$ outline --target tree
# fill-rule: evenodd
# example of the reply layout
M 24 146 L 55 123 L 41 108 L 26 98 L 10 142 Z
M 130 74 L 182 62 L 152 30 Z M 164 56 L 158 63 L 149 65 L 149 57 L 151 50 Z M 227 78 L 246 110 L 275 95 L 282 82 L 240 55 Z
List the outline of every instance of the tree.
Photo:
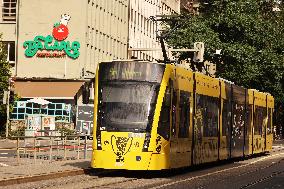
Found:
M 9 80 L 10 74 L 10 70 L 9 63 L 7 60 L 7 53 L 4 44 L 1 39 L 1 33 L 0 35 L 0 131 L 2 131 L 4 129 L 3 125 L 5 124 L 6 118 L 6 105 L 3 104 L 2 101 L 5 89 L 6 90 L 8 90 Z
M 181 16 L 186 17 L 181 26 L 167 39 L 168 44 L 175 48 L 192 48 L 194 42 L 200 41 L 205 43 L 205 58 L 217 64 L 217 77 L 221 77 L 232 81 L 239 85 L 249 88 L 254 88 L 264 92 L 270 92 L 275 98 L 275 109 L 280 111 L 281 118 L 278 124 L 283 124 L 284 116 L 282 111 L 284 102 L 284 13 L 284 9 L 282 1 L 266 0 L 261 0 L 257 1 L 253 0 L 200 0 L 200 14 L 197 16 L 193 16 L 187 13 Z M 221 55 L 215 55 L 216 49 L 221 49 Z M 188 54 L 181 54 L 182 59 L 193 55 Z M 178 23 L 173 23 L 169 22 L 170 27 Z

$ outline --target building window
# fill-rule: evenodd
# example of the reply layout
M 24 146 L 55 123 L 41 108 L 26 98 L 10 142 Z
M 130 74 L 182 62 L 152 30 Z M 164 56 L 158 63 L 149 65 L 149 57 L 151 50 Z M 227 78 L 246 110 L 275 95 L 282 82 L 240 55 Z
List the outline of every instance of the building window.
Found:
M 31 103 L 26 101 L 16 101 L 14 105 L 12 114 L 11 115 L 11 119 L 14 120 L 24 120 L 26 116 L 31 114 L 32 115 L 36 114 L 44 116 L 54 116 L 56 122 L 60 122 L 71 123 L 72 112 L 71 109 L 71 104 L 59 103 L 51 103 L 47 105 L 43 105 L 41 106 L 35 103 Z
M 7 61 L 12 64 L 15 63 L 15 42 L 3 42 L 5 50 L 7 53 Z
M 10 21 L 15 22 L 16 20 L 16 8 L 17 0 L 2 0 L 3 2 L 2 11 L 2 15 L 3 21 Z

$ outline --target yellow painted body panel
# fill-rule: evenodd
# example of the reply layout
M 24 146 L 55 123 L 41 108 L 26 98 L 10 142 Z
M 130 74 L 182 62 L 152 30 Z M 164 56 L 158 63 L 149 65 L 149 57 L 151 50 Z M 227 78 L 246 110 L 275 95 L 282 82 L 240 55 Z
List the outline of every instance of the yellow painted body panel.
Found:
M 253 99 L 254 101 L 253 97 L 254 98 L 253 94 L 254 96 L 253 91 L 254 90 L 248 89 L 248 93 L 249 97 L 248 101 L 250 101 L 247 103 L 252 104 L 253 104 Z
M 253 152 L 254 154 L 261 153 L 265 151 L 265 138 L 260 135 L 254 135 L 253 138 Z
M 213 162 L 218 160 L 218 138 L 216 137 L 203 137 L 202 140 L 202 142 L 197 142 L 194 148 L 194 164 L 199 164 L 209 162 Z
M 273 134 L 268 134 L 266 137 L 266 147 L 265 151 L 271 151 L 272 149 L 273 138 Z
M 148 170 L 148 165 L 151 159 L 151 154 L 153 154 L 149 152 L 145 153 L 135 153 L 137 152 L 128 153 L 125 157 L 124 162 L 116 162 L 116 156 L 114 155 L 112 151 L 93 150 L 93 157 L 95 157 L 92 162 L 91 166 L 94 168 L 113 169 L 118 169 L 137 170 Z M 136 161 L 136 160 L 137 155 L 141 157 L 141 161 Z
M 252 146 L 253 148 L 252 142 L 253 140 L 252 135 L 249 135 L 247 140 L 249 145 L 248 144 L 249 149 L 248 150 L 248 154 L 246 155 L 250 155 L 254 153 L 253 152 Z
M 255 91 L 254 94 L 254 104 L 257 106 L 266 107 L 266 94 L 264 93 L 259 92 Z
M 222 160 L 228 159 L 230 154 L 228 153 L 230 153 L 228 147 L 229 149 L 228 137 L 226 136 L 222 136 L 220 139 L 220 144 L 219 155 L 219 159 Z
M 168 141 L 161 139 L 160 143 L 161 147 L 161 151 L 159 153 L 147 152 L 142 152 L 143 142 L 144 142 L 145 134 L 143 133 L 119 132 L 108 132 L 104 131 L 101 132 L 102 138 L 102 150 L 93 150 L 93 156 L 94 158 L 92 164 L 93 168 L 118 169 L 139 170 L 148 170 L 150 165 L 151 169 L 158 170 L 165 169 L 169 168 L 169 163 L 167 158 L 169 149 Z M 151 157 L 156 158 L 153 163 Z
M 209 96 L 215 97 L 219 98 L 220 94 L 220 91 L 219 80 L 212 78 L 208 76 L 204 75 L 200 73 L 195 73 L 196 85 L 196 93 Z
M 272 97 L 269 93 L 267 96 L 267 107 L 272 108 L 274 108 L 274 100 L 273 95 Z
M 189 99 L 190 103 L 189 120 L 190 120 L 189 127 L 189 136 L 186 138 L 179 138 L 177 134 L 171 137 L 170 142 L 171 145 L 169 158 L 170 160 L 170 168 L 177 168 L 189 166 L 191 165 L 191 161 L 192 133 L 192 124 L 193 100 L 193 72 L 184 69 L 180 67 L 173 67 L 173 74 L 171 75 L 171 79 L 173 82 L 174 90 L 176 91 L 177 95 L 177 102 L 175 115 L 176 117 L 176 126 L 177 124 L 176 133 L 180 132 L 179 131 L 180 117 L 180 108 L 178 104 L 179 104 L 180 100 L 180 92 L 182 91 L 187 92 L 191 94 Z
M 251 120 L 254 120 L 254 116 L 253 112 L 254 106 L 253 108 L 254 100 L 254 91 L 249 89 L 248 90 L 248 105 L 252 107 L 252 112 L 251 117 L 250 130 L 247 131 L 249 132 L 248 139 L 246 139 L 246 141 L 248 144 L 247 148 L 248 146 L 249 150 L 248 148 L 248 154 L 245 155 L 249 155 L 253 154 L 253 133 L 252 135 L 253 131 L 253 121 Z

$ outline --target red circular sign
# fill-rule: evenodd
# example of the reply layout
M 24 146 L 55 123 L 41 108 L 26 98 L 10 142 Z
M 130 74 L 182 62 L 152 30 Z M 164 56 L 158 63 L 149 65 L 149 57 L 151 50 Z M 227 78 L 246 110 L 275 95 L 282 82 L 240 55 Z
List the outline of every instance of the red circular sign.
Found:
M 62 24 L 58 26 L 53 28 L 53 32 L 52 33 L 55 39 L 58 39 L 56 40 L 61 41 L 67 38 L 69 34 L 69 32 L 68 27 Z

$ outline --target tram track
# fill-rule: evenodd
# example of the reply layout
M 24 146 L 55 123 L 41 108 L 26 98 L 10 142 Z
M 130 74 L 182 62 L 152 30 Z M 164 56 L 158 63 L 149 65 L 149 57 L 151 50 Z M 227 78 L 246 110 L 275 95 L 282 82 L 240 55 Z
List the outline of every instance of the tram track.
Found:
M 84 189 L 93 189 L 95 187 L 101 187 L 99 188 L 103 187 L 107 187 L 113 185 L 114 184 L 118 185 L 116 184 L 120 184 L 133 181 L 138 180 L 140 179 L 137 178 L 132 178 L 134 179 L 129 179 L 121 181 L 112 182 L 105 184 L 94 186 L 88 187 L 84 187 Z
M 1 180 L 0 181 L 0 186 L 5 186 L 17 184 L 21 184 L 25 183 L 38 181 L 43 180 L 47 180 L 51 179 L 64 177 L 69 176 L 79 175 L 84 174 L 90 170 L 86 169 L 81 169 L 79 170 L 75 170 L 58 172 L 54 173 L 41 174 L 30 176 L 20 177 L 12 178 Z
M 39 181 L 55 179 L 60 178 L 68 177 L 72 176 L 87 175 L 93 175 L 91 174 L 98 176 L 112 172 L 113 171 L 107 170 L 101 170 L 95 173 L 93 171 L 91 168 L 86 168 L 88 169 L 70 170 L 59 172 L 54 172 L 45 174 L 41 174 L 37 175 L 29 176 L 14 178 L 9 179 L 5 180 L 0 180 L 0 186 L 6 186 L 20 184 L 30 183 Z
M 270 156 L 264 157 L 249 163 L 242 165 L 225 169 L 219 170 L 212 172 L 204 174 L 198 175 L 192 177 L 188 177 L 183 179 L 175 180 L 177 181 L 163 183 L 158 186 L 156 185 L 157 186 L 148 187 L 151 189 L 158 189 L 162 188 L 171 187 L 175 185 L 187 182 L 190 182 L 198 179 L 202 179 L 209 176 L 213 176 L 217 174 L 224 173 L 228 171 L 235 170 L 253 165 L 259 162 L 266 160 L 266 159 L 278 156 L 283 156 L 284 154 L 284 153 L 278 153 L 280 154 L 275 154 Z M 283 158 L 276 163 L 274 163 L 264 167 L 254 169 L 249 172 L 244 172 L 246 173 L 235 175 L 239 177 L 249 174 L 251 174 L 257 172 L 261 170 L 270 168 L 273 166 L 274 166 L 281 162 L 280 161 L 284 160 Z M 211 182 L 201 186 L 199 187 L 204 188 L 209 185 L 213 183 Z M 222 178 L 224 179 L 218 179 L 218 182 L 221 182 L 226 180 L 226 178 Z M 214 182 L 216 182 L 216 179 L 214 179 Z
M 98 188 L 107 187 L 107 188 L 112 185 L 115 185 L 131 181 L 138 180 L 140 179 L 136 178 L 129 178 L 129 179 L 121 177 L 119 178 L 115 177 L 111 177 L 115 174 L 117 174 L 120 172 L 117 170 L 107 170 L 109 171 L 97 172 L 91 172 L 90 174 L 86 175 L 82 175 L 79 179 L 77 178 L 71 178 L 64 181 L 59 183 L 57 182 L 49 184 L 45 184 L 44 186 L 36 187 L 32 187 L 35 188 L 41 188 L 39 189 L 47 188 L 51 189 L 52 188 L 70 188 L 70 186 L 74 186 L 74 185 L 78 184 L 78 179 L 80 184 L 79 184 L 78 188 L 87 189 L 96 187 Z
M 240 174 L 237 174 L 235 178 L 236 178 L 236 181 L 238 177 L 240 179 L 244 178 L 244 176 L 248 175 L 249 178 L 249 175 L 255 175 L 255 173 L 263 172 L 265 170 L 272 168 L 276 166 L 282 161 L 284 160 L 284 159 L 282 159 L 278 161 L 263 167 L 258 168 L 250 170 Z M 275 176 L 284 172 L 284 171 L 279 171 L 267 176 L 263 177 L 258 179 L 255 181 L 249 183 L 242 187 L 240 188 L 247 188 L 254 185 L 264 181 Z M 207 188 L 211 185 L 209 184 L 214 184 L 216 181 L 220 183 L 222 182 L 222 183 L 227 181 L 227 177 L 219 179 L 215 178 L 214 182 L 207 183 L 206 185 L 203 185 L 199 188 Z
M 284 171 L 277 171 L 279 172 L 274 172 L 274 173 L 270 175 L 257 180 L 246 185 L 240 188 L 241 189 L 249 188 L 250 187 L 263 182 L 272 178 L 283 173 L 284 173 Z
M 82 176 L 85 176 L 85 178 L 80 178 L 80 182 L 95 182 L 100 179 L 104 178 L 106 177 L 101 177 L 107 174 L 110 174 L 116 172 L 113 170 L 104 170 L 106 171 L 96 172 L 90 171 L 89 174 L 86 175 L 86 174 Z M 63 187 L 67 185 L 76 184 L 78 181 L 75 179 L 71 179 L 73 180 L 68 180 L 60 183 L 60 184 L 57 183 L 45 185 L 44 187 L 41 186 L 40 188 L 49 188 L 56 187 L 54 188 Z M 94 177 L 89 177 L 89 176 L 93 176 Z

